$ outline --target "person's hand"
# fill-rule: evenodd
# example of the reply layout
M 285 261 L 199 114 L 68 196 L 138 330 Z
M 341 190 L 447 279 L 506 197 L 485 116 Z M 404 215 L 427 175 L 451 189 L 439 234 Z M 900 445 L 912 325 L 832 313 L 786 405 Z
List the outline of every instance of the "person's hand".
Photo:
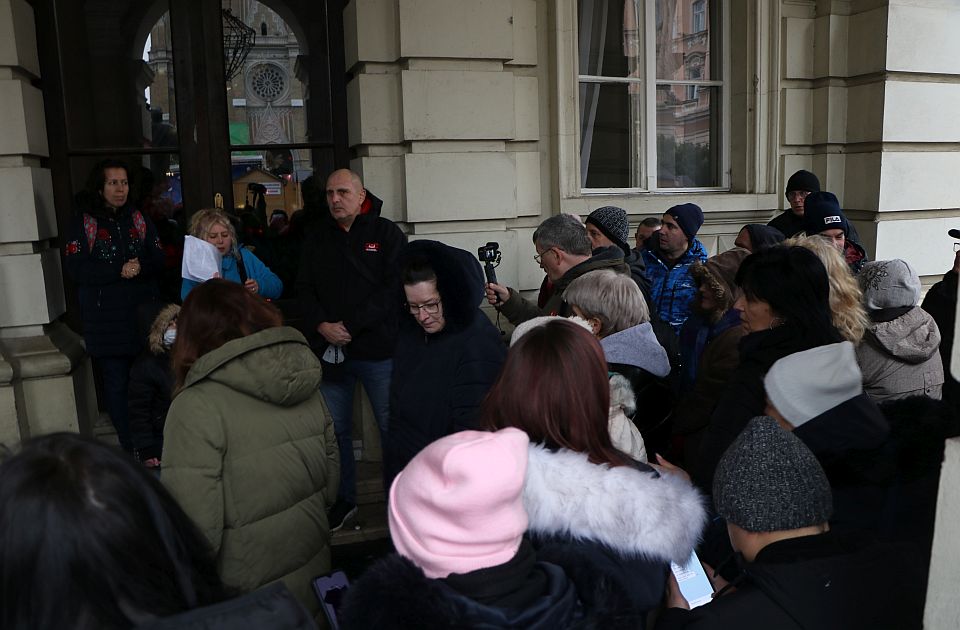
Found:
M 124 263 L 121 270 L 121 278 L 130 279 L 136 276 L 140 273 L 140 264 L 138 258 L 133 258 Z
M 259 286 L 256 280 L 248 278 L 244 283 L 244 287 L 253 294 L 258 294 L 259 290 Z
M 667 608 L 680 608 L 690 610 L 690 606 L 688 602 L 681 592 L 680 588 L 673 571 L 669 571 L 666 586 L 666 600 L 665 604 Z
M 317 330 L 328 343 L 340 346 L 346 345 L 352 341 L 352 337 L 342 322 L 322 322 L 317 326 Z
M 487 299 L 490 304 L 496 306 L 496 305 L 505 303 L 510 297 L 509 289 L 498 284 L 492 283 L 487 283 L 485 289 Z
M 689 483 L 691 482 L 690 475 L 683 469 L 671 463 L 658 454 L 655 454 L 657 464 L 650 463 L 651 466 L 663 474 L 669 474 L 681 477 Z
M 710 582 L 714 590 L 714 597 L 721 591 L 729 586 L 729 582 L 724 578 L 715 572 L 712 566 L 702 561 L 700 561 Z M 736 590 L 734 587 L 724 592 L 726 594 Z
M 148 468 L 158 468 L 161 466 L 161 462 L 159 458 L 154 457 L 143 461 L 144 466 Z

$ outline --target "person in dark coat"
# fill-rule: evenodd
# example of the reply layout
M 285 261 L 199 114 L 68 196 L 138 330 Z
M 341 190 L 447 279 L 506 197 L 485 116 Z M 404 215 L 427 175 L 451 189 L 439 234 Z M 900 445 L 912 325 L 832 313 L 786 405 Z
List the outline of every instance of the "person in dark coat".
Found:
M 840 207 L 838 199 L 834 194 L 825 191 L 809 194 L 804 201 L 805 210 L 803 217 L 804 232 L 808 236 L 819 235 L 828 239 L 843 255 L 846 262 L 854 274 L 859 273 L 865 263 L 869 261 L 863 248 Z
M 747 250 L 752 253 L 758 252 L 781 243 L 785 240 L 784 234 L 772 226 L 759 224 L 747 224 L 740 231 L 735 241 L 735 247 L 742 248 Z
M 811 172 L 804 170 L 798 170 L 789 177 L 785 189 L 785 194 L 789 207 L 781 214 L 769 221 L 767 225 L 777 230 L 786 237 L 791 237 L 803 231 L 804 200 L 809 194 L 821 191 L 819 179 Z
M 127 392 L 130 367 L 144 345 L 142 335 L 137 326 L 139 309 L 157 298 L 157 279 L 164 266 L 164 255 L 153 222 L 128 203 L 129 186 L 127 166 L 115 160 L 104 160 L 93 169 L 84 192 L 78 196 L 78 210 L 69 227 L 65 252 L 65 268 L 76 285 L 86 349 L 102 382 L 103 401 L 122 447 L 129 451 L 133 449 L 129 432 Z
M 153 321 L 147 337 L 148 348 L 136 361 L 131 370 L 128 395 L 131 436 L 136 457 L 142 463 L 151 468 L 159 468 L 163 439 L 163 429 L 173 393 L 174 377 L 171 365 L 170 350 L 176 338 L 176 323 L 180 308 L 177 304 L 169 304 L 161 309 Z
M 673 414 L 672 433 L 676 436 L 677 448 L 682 454 L 683 468 L 691 469 L 696 460 L 703 435 L 712 414 L 728 382 L 739 363 L 738 343 L 745 333 L 742 326 L 740 312 L 733 307 L 740 294 L 735 279 L 739 266 L 751 252 L 739 247 L 709 258 L 704 264 L 696 263 L 690 270 L 698 290 L 691 308 L 693 312 L 682 327 L 680 337 L 682 364 L 679 400 Z
M 753 419 L 721 459 L 714 482 L 713 496 L 717 511 L 726 520 L 730 541 L 737 553 L 742 572 L 730 585 L 718 579 L 713 600 L 692 610 L 672 578 L 668 587 L 667 610 L 658 618 L 657 629 L 771 629 L 866 630 L 876 628 L 904 629 L 921 628 L 924 590 L 919 585 L 921 566 L 899 546 L 877 542 L 865 534 L 841 535 L 831 529 L 832 498 L 828 479 L 815 457 L 795 435 L 781 429 L 773 418 L 760 417 Z
M 495 379 L 506 356 L 506 347 L 497 329 L 479 307 L 484 298 L 484 275 L 477 258 L 467 252 L 436 241 L 418 240 L 407 245 L 400 253 L 401 279 L 410 316 L 401 319 L 390 387 L 390 430 L 385 451 L 385 477 L 387 486 L 416 454 L 434 440 L 459 430 L 477 428 L 480 403 Z
M 745 333 L 739 344 L 739 362 L 712 414 L 693 476 L 702 489 L 712 488 L 713 471 L 723 453 L 751 418 L 763 413 L 766 404 L 763 379 L 768 369 L 779 359 L 790 354 L 818 346 L 843 341 L 833 324 L 829 302 L 829 283 L 825 267 L 816 254 L 802 247 L 776 247 L 746 257 L 737 273 L 736 280 L 742 293 L 735 306 L 741 313 L 742 326 Z
M 960 414 L 960 383 L 953 376 L 950 369 L 951 365 L 958 290 L 958 276 L 960 276 L 960 251 L 956 251 L 952 268 L 944 274 L 942 278 L 929 289 L 921 304 L 921 308 L 932 316 L 937 325 L 941 338 L 939 350 L 945 375 L 943 390 L 943 398 Z M 960 239 L 960 230 L 951 229 L 948 234 L 953 238 Z
M 418 453 L 395 479 L 389 493 L 388 512 L 391 539 L 397 551 L 374 564 L 348 591 L 341 609 L 341 627 L 345 630 L 485 627 L 548 630 L 566 628 L 583 616 L 575 585 L 559 566 L 541 561 L 524 534 L 529 521 L 522 497 L 528 460 L 529 439 L 522 430 L 507 428 L 497 432 L 462 431 L 437 440 Z

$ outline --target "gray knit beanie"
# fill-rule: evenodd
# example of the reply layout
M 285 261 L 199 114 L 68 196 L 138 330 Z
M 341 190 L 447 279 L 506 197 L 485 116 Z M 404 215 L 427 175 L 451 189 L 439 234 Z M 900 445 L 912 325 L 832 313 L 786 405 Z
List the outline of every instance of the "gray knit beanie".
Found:
M 726 520 L 750 532 L 767 532 L 798 529 L 828 522 L 832 514 L 832 496 L 828 480 L 816 458 L 799 438 L 781 428 L 773 418 L 763 416 L 752 419 L 725 453 L 717 466 L 713 487 L 713 497 L 717 513 Z
M 630 250 L 628 243 L 630 234 L 627 214 L 624 209 L 613 206 L 605 206 L 591 212 L 585 222 L 596 226 L 604 235 L 628 254 Z
M 863 292 L 864 305 L 869 312 L 888 308 L 915 307 L 920 302 L 921 284 L 917 273 L 906 261 L 899 259 L 884 261 L 878 261 L 866 263 L 857 277 Z

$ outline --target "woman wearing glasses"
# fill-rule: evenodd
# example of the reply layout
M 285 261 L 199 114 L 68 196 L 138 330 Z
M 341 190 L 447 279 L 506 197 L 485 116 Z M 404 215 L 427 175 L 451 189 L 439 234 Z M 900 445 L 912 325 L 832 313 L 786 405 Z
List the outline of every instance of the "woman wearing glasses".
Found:
M 435 241 L 419 240 L 407 245 L 400 254 L 401 274 L 408 316 L 402 318 L 394 359 L 390 395 L 390 428 L 384 453 L 385 477 L 388 485 L 396 475 L 424 447 L 439 438 L 461 430 L 478 428 L 479 405 L 497 376 L 506 356 L 506 347 L 498 331 L 479 307 L 484 297 L 484 276 L 478 260 L 468 252 Z

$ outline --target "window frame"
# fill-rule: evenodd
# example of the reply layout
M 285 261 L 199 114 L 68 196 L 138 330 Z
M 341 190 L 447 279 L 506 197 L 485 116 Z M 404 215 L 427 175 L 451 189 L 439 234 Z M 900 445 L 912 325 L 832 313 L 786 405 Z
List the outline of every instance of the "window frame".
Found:
M 710 12 L 715 12 L 716 32 L 710 32 L 711 44 L 719 49 L 717 71 L 719 77 L 709 80 L 656 80 L 655 0 L 642 0 L 643 10 L 638 32 L 642 34 L 640 44 L 644 55 L 642 77 L 612 77 L 580 74 L 579 61 L 576 55 L 579 44 L 578 4 L 576 0 L 570 0 L 573 10 L 573 78 L 575 106 L 576 149 L 573 153 L 575 181 L 572 185 L 578 196 L 592 196 L 651 193 L 656 194 L 730 192 L 730 179 L 730 46 L 728 45 L 730 29 L 730 3 L 723 0 L 713 0 L 706 16 L 708 25 L 713 19 Z M 581 127 L 579 94 L 581 83 L 612 84 L 640 84 L 644 89 L 645 97 L 640 109 L 643 120 L 643 135 L 639 140 L 642 148 L 641 179 L 647 186 L 592 188 L 585 187 L 581 177 L 581 148 L 579 140 Z M 720 96 L 717 100 L 719 127 L 716 133 L 718 146 L 718 185 L 702 187 L 657 187 L 657 144 L 648 140 L 656 138 L 656 96 L 657 86 L 675 85 L 718 88 Z

